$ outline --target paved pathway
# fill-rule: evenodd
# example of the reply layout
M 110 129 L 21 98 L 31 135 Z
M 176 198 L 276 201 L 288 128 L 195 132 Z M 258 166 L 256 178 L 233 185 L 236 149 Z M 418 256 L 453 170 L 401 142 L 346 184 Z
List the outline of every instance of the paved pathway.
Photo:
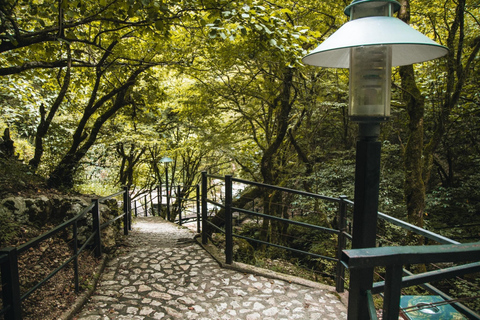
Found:
M 327 290 L 322 290 L 285 281 L 221 268 L 217 262 L 199 245 L 193 239 L 193 233 L 188 229 L 180 228 L 157 217 L 137 218 L 132 233 L 128 236 L 129 248 L 125 253 L 109 262 L 93 296 L 74 319 L 94 320 L 99 319 L 196 319 L 212 320 L 217 319 L 267 320 L 280 319 L 346 319 L 346 308 L 335 295 Z

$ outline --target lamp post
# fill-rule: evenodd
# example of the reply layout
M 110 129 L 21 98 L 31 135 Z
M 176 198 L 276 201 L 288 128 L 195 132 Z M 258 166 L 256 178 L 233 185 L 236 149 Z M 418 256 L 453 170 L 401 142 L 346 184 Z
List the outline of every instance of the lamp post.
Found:
M 377 222 L 381 143 L 377 141 L 380 131 L 380 123 L 387 120 L 390 114 L 391 67 L 406 65 L 438 58 L 446 54 L 448 49 L 438 44 L 398 19 L 393 17 L 393 13 L 400 9 L 400 4 L 394 0 L 355 0 L 343 11 L 351 19 L 303 59 L 304 64 L 317 66 L 350 69 L 349 82 L 349 102 L 348 113 L 351 120 L 360 124 L 356 148 L 356 165 L 352 249 L 376 247 L 376 234 Z M 350 273 L 350 292 L 365 292 L 373 287 L 373 269 L 356 270 L 352 269 Z M 349 294 L 348 319 L 369 319 L 367 296 Z
M 166 190 L 167 204 L 167 220 L 170 220 L 170 199 L 168 181 L 168 164 L 174 161 L 171 158 L 167 157 L 163 157 L 160 161 L 161 164 L 162 162 L 165 166 L 166 182 L 166 187 L 165 185 Z

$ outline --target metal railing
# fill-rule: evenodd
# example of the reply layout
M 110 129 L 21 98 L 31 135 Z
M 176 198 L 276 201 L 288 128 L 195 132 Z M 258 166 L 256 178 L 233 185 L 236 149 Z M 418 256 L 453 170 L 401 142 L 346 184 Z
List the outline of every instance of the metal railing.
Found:
M 131 230 L 131 215 L 129 190 L 126 186 L 122 191 L 103 198 L 93 199 L 91 204 L 82 210 L 79 214 L 58 226 L 20 246 L 16 247 L 8 247 L 0 249 L 0 255 L 1 277 L 3 289 L 3 308 L 0 312 L 0 316 L 3 314 L 5 319 L 22 319 L 22 302 L 59 272 L 73 262 L 74 274 L 74 280 L 75 291 L 79 292 L 79 264 L 78 257 L 93 240 L 94 252 L 96 258 L 102 257 L 102 247 L 101 230 L 112 224 L 116 221 L 123 218 L 124 234 L 128 235 L 129 230 Z M 53 271 L 25 292 L 23 294 L 20 288 L 18 256 L 70 227 L 73 227 L 73 249 L 72 255 Z M 123 195 L 123 209 L 121 214 L 110 220 L 100 224 L 100 213 L 99 204 L 111 199 Z M 86 241 L 79 247 L 78 244 L 78 222 L 86 217 L 91 212 L 93 221 L 91 233 L 87 237 Z
M 369 260 L 369 250 L 378 250 L 378 254 L 393 252 L 388 255 L 398 264 L 391 265 L 389 259 L 383 264 L 377 261 L 379 266 L 387 267 L 388 281 L 375 283 L 371 292 L 350 292 L 349 295 L 370 295 L 382 292 L 388 288 L 389 292 L 384 298 L 384 309 L 390 312 L 382 319 L 398 319 L 398 302 L 399 282 L 401 287 L 419 285 L 428 291 L 440 296 L 449 301 L 453 299 L 427 282 L 463 275 L 480 271 L 480 262 L 459 266 L 423 274 L 414 275 L 400 267 L 403 265 L 415 262 L 408 260 L 402 260 L 405 256 L 401 250 L 406 250 L 413 254 L 417 251 L 425 253 L 423 263 L 433 263 L 437 261 L 458 262 L 463 259 L 449 258 L 449 254 L 443 254 L 442 250 L 457 250 L 462 246 L 468 247 L 469 252 L 475 252 L 474 255 L 465 255 L 465 261 L 480 260 L 477 256 L 479 244 L 462 245 L 458 242 L 382 213 L 378 211 L 378 218 L 403 229 L 444 245 L 440 246 L 388 247 L 352 250 L 347 250 L 347 240 L 353 239 L 347 231 L 347 211 L 355 204 L 344 196 L 336 198 L 325 196 L 234 178 L 230 175 L 222 176 L 208 174 L 207 172 L 202 172 L 201 192 L 202 206 L 202 244 L 208 244 L 208 227 L 225 234 L 225 261 L 228 265 L 233 263 L 233 238 L 238 238 L 264 245 L 271 246 L 318 258 L 336 262 L 336 270 L 335 283 L 337 292 L 343 292 L 345 283 L 345 268 L 359 268 L 359 264 Z M 240 183 L 268 189 L 282 191 L 299 195 L 327 201 L 338 205 L 337 218 L 337 229 L 327 228 L 244 209 L 233 206 L 232 183 Z M 328 257 L 240 235 L 233 233 L 233 211 L 261 218 L 279 221 L 312 229 L 321 232 L 337 235 L 337 248 L 335 257 Z M 208 179 L 216 179 L 224 181 L 224 198 L 222 203 L 208 199 Z M 209 204 L 224 210 L 225 215 L 223 228 L 212 223 L 209 217 L 207 208 Z M 459 302 L 453 302 L 452 306 L 470 319 L 480 319 L 479 315 Z M 373 299 L 369 299 L 371 303 L 371 319 L 376 319 L 375 309 L 373 305 Z M 354 265 L 345 258 L 350 255 L 355 255 Z M 392 295 L 391 282 L 395 281 L 394 289 L 396 293 Z M 408 275 L 402 281 L 402 274 Z M 398 261 L 402 261 L 399 268 Z M 437 254 L 442 256 L 437 259 Z M 395 252 L 400 254 L 395 256 Z
M 174 186 L 170 186 L 168 189 L 172 191 L 167 200 L 171 202 L 168 208 L 175 212 L 179 213 L 175 218 L 174 222 L 182 225 L 183 223 L 195 221 L 197 222 L 197 231 L 200 232 L 200 186 L 198 185 L 189 186 L 181 185 Z M 161 210 L 163 205 L 167 208 L 163 201 L 166 196 L 162 191 L 167 189 L 159 185 L 157 187 L 142 194 L 132 199 L 133 207 L 132 207 L 135 217 L 140 216 L 161 216 Z M 195 198 L 189 198 L 184 195 L 181 188 L 195 188 Z M 188 206 L 188 202 L 193 203 L 193 206 Z M 165 219 L 171 218 L 165 214 Z
M 403 277 L 403 265 L 445 262 L 455 263 L 480 260 L 480 243 L 421 246 L 383 247 L 345 250 L 342 255 L 342 261 L 350 270 L 356 270 L 364 268 L 386 267 L 385 281 L 374 285 L 373 289 L 366 292 L 350 292 L 349 295 L 368 295 L 369 301 L 370 319 L 378 319 L 373 304 L 372 294 L 384 292 L 383 314 L 382 319 L 387 320 L 397 320 L 399 316 L 401 289 L 407 287 L 415 285 L 422 285 L 429 282 L 463 275 L 480 271 L 480 262 L 472 263 L 460 266 Z M 479 315 L 460 304 L 451 304 L 470 319 L 480 319 Z
M 225 260 L 227 264 L 232 264 L 233 260 L 233 238 L 238 238 L 264 245 L 278 248 L 324 260 L 333 261 L 336 263 L 336 289 L 339 293 L 344 291 L 344 277 L 345 269 L 339 258 L 341 252 L 345 247 L 347 239 L 352 237 L 346 232 L 346 226 L 347 204 L 345 196 L 336 198 L 280 187 L 234 178 L 230 175 L 223 176 L 213 175 L 202 172 L 202 243 L 207 244 L 208 240 L 208 236 L 205 231 L 210 227 L 225 234 Z M 270 215 L 232 206 L 232 182 L 294 194 L 297 195 L 330 202 L 338 204 L 338 229 L 334 229 Z M 278 221 L 286 224 L 300 226 L 324 233 L 337 235 L 337 257 L 331 257 L 289 247 L 233 233 L 232 212 L 238 212 L 260 218 Z M 208 199 L 208 179 L 211 178 L 225 181 L 224 204 Z M 207 208 L 208 204 L 223 208 L 225 212 L 225 225 L 223 229 L 209 221 Z

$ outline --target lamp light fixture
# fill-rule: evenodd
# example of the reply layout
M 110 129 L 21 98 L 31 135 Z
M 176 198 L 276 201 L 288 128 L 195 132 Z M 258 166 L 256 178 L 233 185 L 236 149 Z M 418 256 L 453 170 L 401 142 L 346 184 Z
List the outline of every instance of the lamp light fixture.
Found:
M 432 40 L 391 15 L 400 9 L 400 4 L 394 0 L 356 0 L 343 11 L 352 18 L 315 49 L 302 59 L 305 64 L 324 67 L 343 68 L 350 68 L 350 86 L 349 115 L 352 120 L 358 122 L 377 122 L 386 120 L 390 115 L 390 102 L 391 68 L 425 61 L 437 58 L 446 54 L 448 49 Z

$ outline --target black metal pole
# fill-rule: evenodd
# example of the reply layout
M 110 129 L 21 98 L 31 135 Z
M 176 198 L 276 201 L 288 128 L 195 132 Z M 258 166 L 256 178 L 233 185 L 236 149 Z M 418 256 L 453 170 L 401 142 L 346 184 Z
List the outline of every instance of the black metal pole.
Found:
M 344 201 L 348 198 L 343 195 L 338 198 L 340 198 L 338 214 L 338 228 L 340 232 L 338 235 L 338 239 L 337 260 L 338 258 L 336 273 L 336 291 L 340 293 L 344 292 L 344 284 L 345 268 L 341 262 L 340 258 L 341 258 L 342 251 L 346 248 L 346 223 L 347 203 Z M 292 212 L 292 218 L 293 216 L 293 210 Z
M 208 243 L 207 230 L 208 209 L 207 208 L 207 194 L 208 190 L 207 185 L 207 173 L 206 171 L 202 171 L 201 189 L 202 195 L 201 193 L 201 198 L 202 204 L 201 202 L 202 218 L 202 244 L 205 244 L 204 245 Z
M 200 233 L 200 223 L 201 219 L 200 214 L 200 187 L 198 184 L 196 187 L 196 205 L 197 223 L 197 233 Z
M 144 211 L 145 210 L 144 212 L 146 218 L 148 215 L 148 203 L 147 196 L 145 193 L 144 198 L 145 207 Z
M 226 243 L 225 248 L 226 260 L 226 264 L 232 264 L 233 260 L 233 241 L 232 218 L 232 175 L 226 175 L 225 178 L 225 239 Z
M 181 210 L 182 200 L 180 193 L 181 195 L 181 188 L 179 184 L 177 187 L 177 197 L 178 211 L 179 221 L 179 225 L 182 226 L 182 214 Z
M 356 148 L 355 196 L 354 203 L 352 249 L 376 247 L 376 237 L 378 206 L 381 143 L 377 141 L 380 129 L 380 123 L 359 123 L 359 137 Z M 369 319 L 367 297 L 364 293 L 372 288 L 373 282 L 373 268 L 364 268 L 350 270 L 350 284 L 348 308 L 348 320 L 357 320 Z
M 161 184 L 160 184 L 158 185 L 157 186 L 157 214 L 160 218 L 161 214 L 160 213 L 162 201 L 161 190 Z
M 165 185 L 166 190 L 167 206 L 167 220 L 170 221 L 170 199 L 168 183 L 168 165 L 166 162 L 165 166 L 166 180 L 166 187 Z
M 22 320 L 21 301 L 20 286 L 18 268 L 18 260 L 17 249 L 14 247 L 7 247 L 0 250 L 0 255 L 4 254 L 8 256 L 7 261 L 1 264 L 1 278 L 3 290 L 3 308 L 10 307 L 4 315 L 6 319 Z
M 123 221 L 124 225 L 124 235 L 128 235 L 129 229 L 129 190 L 128 186 L 125 186 L 124 189 L 123 199 L 124 213 L 124 217 Z M 136 210 L 137 210 L 136 206 L 135 209 Z M 136 211 L 135 211 L 136 213 L 138 212 Z
M 95 257 L 97 258 L 101 257 L 102 253 L 102 249 L 100 227 L 100 217 L 99 200 L 97 199 L 93 199 L 94 206 L 92 210 L 93 226 L 94 239 L 95 251 L 94 249 Z

